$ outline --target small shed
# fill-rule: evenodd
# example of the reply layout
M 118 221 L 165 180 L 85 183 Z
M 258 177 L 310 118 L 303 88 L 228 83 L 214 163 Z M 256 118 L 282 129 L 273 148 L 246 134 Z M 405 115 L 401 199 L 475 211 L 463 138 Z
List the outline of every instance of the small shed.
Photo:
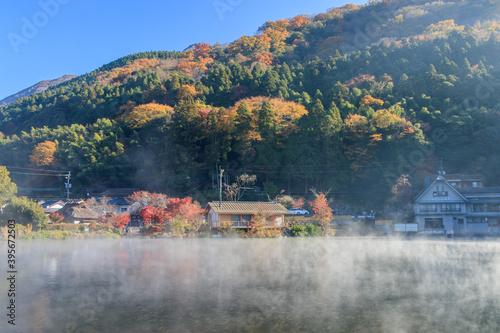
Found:
M 230 222 L 232 228 L 246 228 L 248 223 L 252 221 L 260 221 L 264 225 L 270 227 L 284 227 L 284 216 L 291 213 L 282 205 L 274 202 L 245 202 L 224 201 L 220 202 L 209 202 L 206 207 L 205 212 L 209 227 L 218 228 L 224 223 Z

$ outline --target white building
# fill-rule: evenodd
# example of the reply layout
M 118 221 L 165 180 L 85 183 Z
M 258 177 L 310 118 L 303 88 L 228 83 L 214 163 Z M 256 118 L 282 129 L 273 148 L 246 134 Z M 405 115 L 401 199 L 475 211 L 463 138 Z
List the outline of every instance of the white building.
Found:
M 500 188 L 492 187 L 471 187 L 461 188 L 452 186 L 448 181 L 439 175 L 435 180 L 416 197 L 414 201 L 414 207 L 415 221 L 418 225 L 419 234 L 444 234 L 475 235 L 500 234 Z

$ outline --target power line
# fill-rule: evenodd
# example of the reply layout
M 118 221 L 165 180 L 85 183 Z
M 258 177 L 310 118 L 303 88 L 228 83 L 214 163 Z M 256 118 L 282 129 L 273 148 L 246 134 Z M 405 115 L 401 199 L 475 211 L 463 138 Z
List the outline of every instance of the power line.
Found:
M 32 168 L 20 167 L 14 166 L 2 165 L 5 166 L 7 168 L 18 169 L 34 171 L 54 172 L 61 173 L 67 173 L 70 171 L 60 170 L 52 170 L 44 169 Z

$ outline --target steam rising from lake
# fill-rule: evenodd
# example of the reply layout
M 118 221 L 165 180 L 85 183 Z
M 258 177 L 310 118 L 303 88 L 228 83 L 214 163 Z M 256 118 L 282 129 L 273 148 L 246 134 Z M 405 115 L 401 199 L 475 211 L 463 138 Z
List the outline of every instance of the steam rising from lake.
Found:
M 18 243 L 17 320 L 16 330 L 22 332 L 306 332 L 497 332 L 500 325 L 500 243 L 486 242 L 458 242 L 351 239 L 307 239 L 303 239 L 139 240 L 74 241 Z M 2 279 L 0 300 L 5 314 L 7 283 Z M 0 332 L 13 332 L 4 315 L 0 323 Z M 2 243 L 2 251 L 6 254 L 6 246 Z M 7 271 L 3 262 L 2 271 Z

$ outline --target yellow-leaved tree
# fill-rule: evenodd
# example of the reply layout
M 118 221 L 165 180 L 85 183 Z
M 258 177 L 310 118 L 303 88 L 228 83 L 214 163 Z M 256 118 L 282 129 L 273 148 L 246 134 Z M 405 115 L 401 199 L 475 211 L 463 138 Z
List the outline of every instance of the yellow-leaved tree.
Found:
M 50 141 L 45 141 L 36 145 L 32 152 L 32 153 L 29 157 L 32 165 L 37 166 L 48 166 L 54 163 L 54 157 L 57 147 L 57 143 Z
M 132 111 L 125 117 L 125 123 L 131 127 L 136 129 L 143 127 L 147 123 L 152 120 L 159 117 L 170 116 L 173 114 L 173 108 L 169 106 L 155 103 L 145 104 L 134 107 Z

